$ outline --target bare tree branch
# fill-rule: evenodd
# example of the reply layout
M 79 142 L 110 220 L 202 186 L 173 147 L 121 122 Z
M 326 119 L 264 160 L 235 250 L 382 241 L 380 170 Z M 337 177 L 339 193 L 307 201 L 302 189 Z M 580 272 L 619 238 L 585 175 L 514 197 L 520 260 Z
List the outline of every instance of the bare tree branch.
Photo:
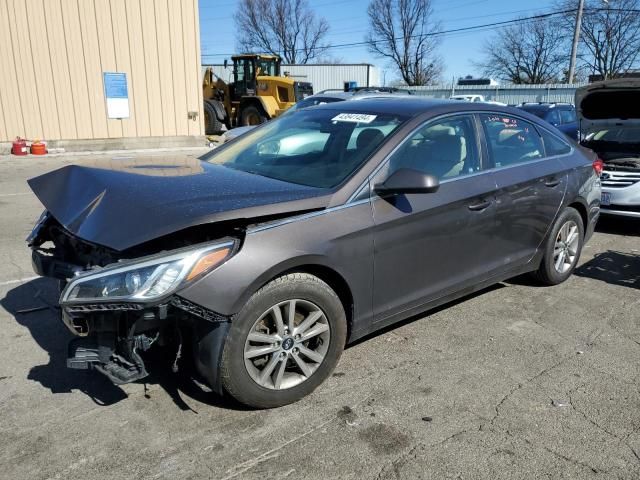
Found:
M 323 18 L 317 17 L 310 7 L 307 0 L 241 0 L 235 14 L 235 21 L 237 33 L 237 48 L 242 52 L 264 52 L 281 56 L 286 64 L 304 64 L 320 56 L 329 48 L 323 41 L 329 29 L 327 21 Z
M 504 27 L 485 43 L 486 53 L 484 59 L 476 64 L 485 74 L 515 84 L 539 84 L 557 82 L 563 77 L 564 71 L 569 58 L 564 47 L 565 36 L 558 22 L 548 18 L 524 21 Z
M 440 31 L 440 25 L 432 21 L 433 14 L 431 0 L 371 0 L 367 11 L 369 18 L 369 32 L 367 39 L 370 51 L 377 56 L 389 59 L 397 68 L 405 84 L 412 86 L 432 83 L 438 80 L 443 70 L 443 61 L 435 52 L 440 41 L 432 35 Z
M 640 67 L 640 0 L 609 0 L 605 3 L 601 0 L 585 0 L 585 4 L 578 55 L 579 63 L 583 71 L 600 75 L 605 79 L 613 78 L 632 69 Z M 563 30 L 572 31 L 575 20 L 575 14 L 569 14 L 564 17 Z M 575 2 L 571 0 L 559 0 L 557 4 L 560 9 L 575 8 Z

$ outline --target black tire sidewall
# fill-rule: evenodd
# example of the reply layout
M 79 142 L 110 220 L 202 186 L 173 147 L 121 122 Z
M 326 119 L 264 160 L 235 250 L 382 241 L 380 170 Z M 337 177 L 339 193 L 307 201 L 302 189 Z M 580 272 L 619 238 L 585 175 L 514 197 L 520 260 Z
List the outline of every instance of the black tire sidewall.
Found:
M 572 274 L 576 267 L 580 257 L 583 246 L 584 236 L 584 227 L 582 218 L 578 212 L 572 207 L 567 207 L 560 215 L 555 222 L 547 240 L 545 252 L 539 272 L 539 279 L 544 283 L 550 285 L 557 285 L 567 280 Z M 574 221 L 578 225 L 579 235 L 579 242 L 574 263 L 570 269 L 565 273 L 561 273 L 556 270 L 554 264 L 554 250 L 556 241 L 559 231 L 565 223 L 570 220 Z
M 217 118 L 217 114 L 215 109 L 211 103 L 205 100 L 204 104 L 204 108 L 209 118 L 209 120 L 205 126 L 205 135 L 212 135 L 220 133 L 222 131 L 223 123 Z
M 242 109 L 241 120 L 242 126 L 252 126 L 247 121 L 249 114 L 256 114 L 260 119 L 260 124 L 261 124 L 267 121 L 267 117 L 259 107 L 252 105 L 250 105 Z
M 242 403 L 257 408 L 272 408 L 292 403 L 311 393 L 329 376 L 337 364 L 345 345 L 347 328 L 345 312 L 339 298 L 328 285 L 316 277 L 305 274 L 291 274 L 279 278 L 271 282 L 254 294 L 237 316 L 233 318 L 222 356 L 221 375 L 223 385 L 226 391 Z M 283 390 L 271 390 L 257 384 L 248 374 L 244 361 L 244 348 L 247 336 L 257 319 L 266 311 L 274 305 L 293 298 L 311 301 L 324 311 L 330 327 L 330 344 L 324 361 L 309 379 L 294 387 Z

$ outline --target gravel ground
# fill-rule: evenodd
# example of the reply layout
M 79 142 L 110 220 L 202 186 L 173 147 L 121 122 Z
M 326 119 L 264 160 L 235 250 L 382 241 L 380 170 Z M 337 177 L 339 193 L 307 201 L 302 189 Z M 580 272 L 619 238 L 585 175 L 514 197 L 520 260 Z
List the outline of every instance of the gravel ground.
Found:
M 85 156 L 55 158 L 0 158 L 0 353 L 0 477 L 14 479 L 160 478 L 269 479 L 285 478 L 350 479 L 399 479 L 640 478 L 640 222 L 627 219 L 604 219 L 583 254 L 577 274 L 560 287 L 542 288 L 520 279 L 503 283 L 358 342 L 346 350 L 333 376 L 313 394 L 295 405 L 268 411 L 250 411 L 209 392 L 187 375 L 178 377 L 163 369 L 148 382 L 117 387 L 98 375 L 65 369 L 67 331 L 50 308 L 20 313 L 22 309 L 42 307 L 56 302 L 55 284 L 45 279 L 34 279 L 24 239 L 42 209 L 24 180 L 70 162 L 86 162 Z

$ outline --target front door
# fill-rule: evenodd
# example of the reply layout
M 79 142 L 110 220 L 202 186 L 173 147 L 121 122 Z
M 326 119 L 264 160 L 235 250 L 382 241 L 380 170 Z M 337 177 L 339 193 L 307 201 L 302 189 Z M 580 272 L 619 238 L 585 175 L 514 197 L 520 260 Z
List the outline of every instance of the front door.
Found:
M 431 121 L 418 129 L 396 150 L 373 180 L 372 185 L 383 182 L 391 173 L 401 168 L 409 168 L 423 171 L 439 178 L 440 186 L 438 192 L 426 194 L 403 194 L 381 199 L 372 189 L 372 203 L 374 222 L 374 284 L 373 301 L 375 320 L 379 322 L 470 285 L 493 270 L 499 256 L 494 247 L 493 238 L 495 231 L 495 181 L 491 173 L 483 171 L 477 133 L 473 115 L 454 115 Z

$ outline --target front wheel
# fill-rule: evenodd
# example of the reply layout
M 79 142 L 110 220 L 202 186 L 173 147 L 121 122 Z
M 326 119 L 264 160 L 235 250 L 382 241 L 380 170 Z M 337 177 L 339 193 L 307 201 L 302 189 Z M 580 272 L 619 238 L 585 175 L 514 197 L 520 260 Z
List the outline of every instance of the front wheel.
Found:
M 346 319 L 344 309 L 337 295 L 325 282 L 314 276 L 302 273 L 293 273 L 273 280 L 253 295 L 242 310 L 233 320 L 223 351 L 221 369 L 222 384 L 228 393 L 242 403 L 257 408 L 272 408 L 295 402 L 313 391 L 331 374 L 341 355 L 346 339 Z
M 557 285 L 568 279 L 575 269 L 581 253 L 584 236 L 584 228 L 581 216 L 574 208 L 567 207 L 559 216 L 555 222 L 548 238 L 543 259 L 539 268 L 535 275 L 537 279 L 546 285 Z
M 253 105 L 249 105 L 242 109 L 241 116 L 241 122 L 242 126 L 252 126 L 261 124 L 267 121 L 268 118 L 262 109 L 258 107 Z

